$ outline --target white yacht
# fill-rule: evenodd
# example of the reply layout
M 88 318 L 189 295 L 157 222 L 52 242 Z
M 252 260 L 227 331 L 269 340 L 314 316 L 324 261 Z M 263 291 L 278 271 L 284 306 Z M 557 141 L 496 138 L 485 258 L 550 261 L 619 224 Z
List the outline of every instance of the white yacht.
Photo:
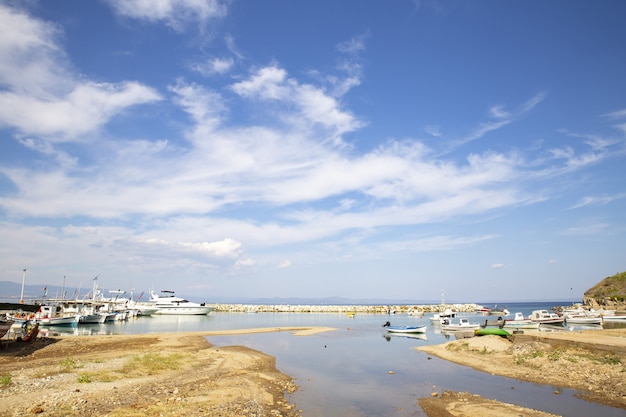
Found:
M 160 295 L 151 290 L 150 292 L 151 296 L 150 301 L 157 309 L 153 314 L 170 315 L 205 315 L 212 311 L 214 308 L 203 303 L 201 304 L 189 301 L 185 299 L 176 296 L 173 291 L 169 291 L 163 290 Z

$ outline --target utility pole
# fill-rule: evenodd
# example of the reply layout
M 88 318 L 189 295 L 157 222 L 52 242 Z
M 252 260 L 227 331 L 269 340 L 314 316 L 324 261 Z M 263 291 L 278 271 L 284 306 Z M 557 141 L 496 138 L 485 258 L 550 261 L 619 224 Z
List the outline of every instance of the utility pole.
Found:
M 25 277 L 27 269 L 25 267 L 23 270 L 23 276 L 22 283 L 20 300 L 20 304 L 24 304 L 24 299 L 23 301 L 24 295 L 24 293 Z

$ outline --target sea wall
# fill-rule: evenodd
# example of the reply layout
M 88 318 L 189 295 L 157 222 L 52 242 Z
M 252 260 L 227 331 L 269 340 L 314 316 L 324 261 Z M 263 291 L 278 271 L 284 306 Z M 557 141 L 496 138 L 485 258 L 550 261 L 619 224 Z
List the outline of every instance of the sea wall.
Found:
M 448 309 L 459 312 L 472 312 L 481 307 L 476 304 L 404 305 L 262 305 L 240 304 L 214 304 L 215 312 L 242 312 L 277 313 L 345 313 L 388 314 L 431 313 L 442 312 Z

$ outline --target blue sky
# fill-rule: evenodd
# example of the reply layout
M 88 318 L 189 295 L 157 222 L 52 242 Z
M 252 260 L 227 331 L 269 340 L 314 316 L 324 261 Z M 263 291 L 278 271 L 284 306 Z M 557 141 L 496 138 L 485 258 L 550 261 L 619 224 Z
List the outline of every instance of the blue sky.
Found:
M 0 11 L 0 279 L 19 282 L 26 267 L 28 284 L 61 285 L 89 287 L 97 273 L 103 287 L 141 291 L 167 289 L 209 300 L 219 297 L 333 297 L 436 300 L 480 301 L 578 298 L 599 280 L 626 269 L 626 30 L 624 1 L 318 1 L 32 0 L 1 2 Z

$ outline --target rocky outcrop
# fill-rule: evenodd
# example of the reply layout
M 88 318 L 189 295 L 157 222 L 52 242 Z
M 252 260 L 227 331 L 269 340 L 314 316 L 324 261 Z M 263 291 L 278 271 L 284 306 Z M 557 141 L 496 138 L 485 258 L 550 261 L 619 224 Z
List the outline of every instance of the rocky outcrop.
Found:
M 609 310 L 626 310 L 626 272 L 622 272 L 611 276 L 607 277 L 591 288 L 584 293 L 583 304 L 588 307 L 598 310 L 600 309 Z

